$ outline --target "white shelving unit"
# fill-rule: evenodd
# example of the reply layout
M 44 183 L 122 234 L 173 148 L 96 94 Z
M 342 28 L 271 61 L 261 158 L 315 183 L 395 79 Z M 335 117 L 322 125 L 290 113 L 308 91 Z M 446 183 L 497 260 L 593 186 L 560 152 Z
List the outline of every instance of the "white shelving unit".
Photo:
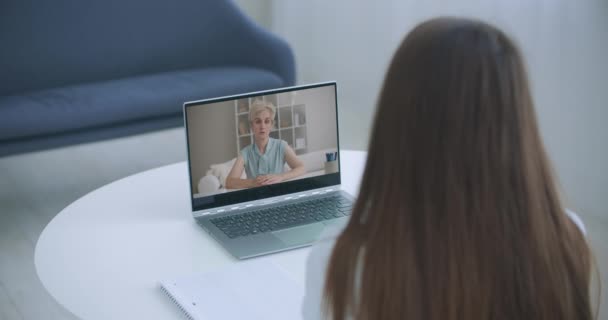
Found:
M 261 99 L 265 101 L 269 101 L 276 107 L 277 111 L 275 117 L 274 126 L 269 136 L 278 139 L 285 140 L 295 152 L 299 155 L 307 152 L 308 139 L 307 138 L 306 115 L 306 106 L 303 104 L 297 104 L 293 105 L 286 101 L 282 101 L 281 96 L 273 95 L 259 97 L 239 99 L 234 102 L 235 110 L 235 120 L 237 135 L 237 152 L 253 142 L 253 136 L 250 129 L 249 114 L 249 108 L 255 99 Z

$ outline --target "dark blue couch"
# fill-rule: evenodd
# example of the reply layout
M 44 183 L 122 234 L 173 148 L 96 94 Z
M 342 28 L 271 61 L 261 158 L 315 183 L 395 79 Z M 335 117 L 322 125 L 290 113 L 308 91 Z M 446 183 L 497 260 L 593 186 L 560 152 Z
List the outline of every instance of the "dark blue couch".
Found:
M 0 156 L 116 137 L 183 125 L 182 108 L 183 101 L 293 85 L 295 80 L 295 68 L 293 55 L 288 44 L 257 26 L 229 0 L 102 0 L 98 1 L 56 0 L 51 1 L 5 0 L 0 2 Z

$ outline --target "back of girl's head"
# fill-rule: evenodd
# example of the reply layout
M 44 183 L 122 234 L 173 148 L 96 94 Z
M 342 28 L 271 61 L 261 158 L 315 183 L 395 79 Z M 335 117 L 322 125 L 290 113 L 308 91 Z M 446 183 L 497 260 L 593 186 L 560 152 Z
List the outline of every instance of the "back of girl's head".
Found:
M 564 214 L 540 136 L 522 57 L 516 46 L 504 33 L 482 22 L 452 18 L 440 18 L 420 24 L 405 39 L 394 55 L 381 91 L 369 149 L 369 155 L 358 199 L 349 225 L 338 239 L 330 261 L 326 286 L 327 308 L 336 320 L 348 315 L 361 319 L 591 319 L 588 293 L 590 268 L 588 248 L 581 234 Z

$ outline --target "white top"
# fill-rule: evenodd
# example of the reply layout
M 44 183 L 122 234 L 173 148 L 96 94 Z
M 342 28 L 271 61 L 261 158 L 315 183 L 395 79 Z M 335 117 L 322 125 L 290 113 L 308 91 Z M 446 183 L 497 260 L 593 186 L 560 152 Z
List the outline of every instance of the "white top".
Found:
M 325 319 L 322 309 L 322 298 L 324 284 L 326 275 L 326 271 L 330 256 L 333 250 L 337 236 L 340 234 L 341 230 L 336 228 L 328 231 L 317 244 L 314 245 L 308 257 L 306 264 L 306 273 L 305 294 L 302 306 L 302 315 L 304 320 L 312 320 Z M 582 221 L 578 215 L 570 210 L 566 209 L 566 213 L 569 217 L 579 228 L 586 236 L 586 230 Z

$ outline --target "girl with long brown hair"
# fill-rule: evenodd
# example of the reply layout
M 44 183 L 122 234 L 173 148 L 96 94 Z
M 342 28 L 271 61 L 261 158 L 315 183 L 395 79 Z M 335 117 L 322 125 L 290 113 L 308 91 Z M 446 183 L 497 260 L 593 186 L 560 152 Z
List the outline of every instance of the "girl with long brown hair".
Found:
M 360 191 L 349 223 L 340 234 L 323 241 L 313 248 L 307 267 L 307 289 L 303 310 L 306 319 L 415 319 L 432 320 L 547 319 L 592 319 L 590 296 L 591 253 L 575 215 L 566 211 L 562 205 L 540 135 L 523 60 L 517 47 L 504 33 L 485 23 L 458 18 L 439 18 L 421 24 L 406 37 L 394 55 L 381 90 Z

